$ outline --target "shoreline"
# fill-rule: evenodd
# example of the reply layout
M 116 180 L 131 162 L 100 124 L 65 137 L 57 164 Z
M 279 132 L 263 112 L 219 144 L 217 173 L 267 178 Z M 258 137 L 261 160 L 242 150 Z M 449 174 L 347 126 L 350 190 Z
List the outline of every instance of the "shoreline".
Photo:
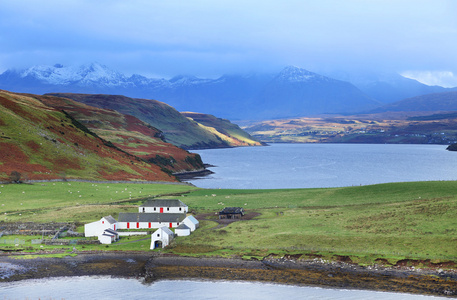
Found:
M 246 260 L 235 258 L 199 258 L 147 252 L 92 252 L 90 253 L 75 253 L 77 256 L 28 258 L 23 255 L 15 255 L 1 254 L 0 259 L 0 283 L 31 279 L 71 276 L 93 276 L 104 275 L 125 278 L 137 278 L 149 283 L 159 280 L 209 280 L 245 281 L 305 286 L 315 286 L 329 288 L 357 289 L 452 297 L 457 297 L 457 272 L 453 270 L 434 270 L 407 268 L 365 267 L 342 262 L 324 262 L 320 260 L 297 260 L 292 257 L 272 258 L 261 260 Z

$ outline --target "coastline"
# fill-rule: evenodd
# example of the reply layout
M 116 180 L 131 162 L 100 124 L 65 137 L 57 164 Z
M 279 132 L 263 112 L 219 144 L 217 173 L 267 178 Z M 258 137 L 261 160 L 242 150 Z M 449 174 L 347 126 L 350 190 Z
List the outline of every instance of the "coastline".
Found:
M 168 279 L 172 280 L 191 279 L 247 281 L 332 288 L 357 289 L 394 292 L 440 296 L 457 297 L 457 272 L 428 269 L 374 267 L 365 267 L 342 262 L 324 262 L 320 260 L 298 260 L 292 257 L 272 258 L 267 258 L 263 260 L 246 260 L 235 258 L 206 258 L 188 257 L 146 252 L 93 252 L 89 253 L 79 253 L 75 256 L 58 257 L 45 257 L 29 258 L 25 255 L 8 255 L 4 253 L 0 257 L 0 283 L 29 279 L 35 279 L 52 277 L 104 275 L 118 277 L 142 279 L 146 282 Z

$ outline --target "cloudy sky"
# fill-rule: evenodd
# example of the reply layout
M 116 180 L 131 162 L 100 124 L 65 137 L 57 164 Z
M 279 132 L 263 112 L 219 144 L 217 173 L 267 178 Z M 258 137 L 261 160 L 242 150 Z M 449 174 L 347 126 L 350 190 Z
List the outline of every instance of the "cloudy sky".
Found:
M 136 73 L 148 76 L 168 77 L 179 74 L 195 75 L 201 77 L 216 77 L 225 73 L 277 72 L 288 64 L 302 67 L 311 71 L 327 73 L 337 71 L 356 72 L 370 70 L 378 72 L 397 72 L 435 84 L 457 86 L 457 1 L 431 0 L 250 0 L 181 0 L 65 0 L 0 0 L 0 73 L 10 68 L 20 69 L 40 64 L 53 65 L 57 63 L 69 65 L 97 62 L 128 74 Z

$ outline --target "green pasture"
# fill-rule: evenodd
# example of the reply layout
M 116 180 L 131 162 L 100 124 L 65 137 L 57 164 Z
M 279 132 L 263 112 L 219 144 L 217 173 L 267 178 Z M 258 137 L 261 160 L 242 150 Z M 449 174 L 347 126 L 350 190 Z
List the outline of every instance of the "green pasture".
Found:
M 153 197 L 178 193 L 184 193 L 196 189 L 195 187 L 184 185 L 160 184 L 126 184 L 74 182 L 58 182 L 49 183 L 21 184 L 6 184 L 0 185 L 0 221 L 11 222 L 21 221 L 44 222 L 91 222 L 100 218 L 105 215 L 117 216 L 118 211 L 124 211 L 130 207 L 136 207 L 146 197 Z M 118 204 L 119 202 L 124 203 L 121 208 Z
M 205 246 L 212 251 L 223 251 L 223 249 L 232 249 L 231 253 L 242 253 L 248 251 L 275 252 L 280 251 L 329 255 L 349 255 L 355 261 L 372 263 L 376 258 L 384 258 L 390 261 L 407 258 L 438 260 L 457 260 L 457 195 L 457 182 L 410 182 L 373 185 L 369 186 L 320 189 L 262 190 L 198 190 L 181 198 L 191 207 L 198 207 L 198 210 L 215 211 L 227 206 L 243 206 L 247 212 L 254 211 L 260 214 L 252 220 L 233 223 L 225 227 L 214 228 L 215 222 L 208 221 L 202 225 L 202 229 L 195 232 L 189 237 L 181 238 L 175 251 L 192 252 L 191 248 Z
M 186 255 L 206 255 L 260 257 L 273 253 L 305 254 L 311 257 L 319 256 L 330 259 L 338 255 L 349 256 L 354 262 L 371 264 L 380 259 L 393 263 L 401 259 L 420 259 L 432 262 L 457 261 L 457 182 L 451 181 L 394 183 L 352 187 L 312 189 L 244 190 L 201 189 L 183 185 L 139 184 L 101 184 L 65 182 L 24 185 L 4 185 L 0 187 L 0 222 L 19 221 L 47 222 L 54 221 L 91 222 L 105 215 L 111 215 L 116 218 L 119 212 L 136 211 L 143 197 L 154 196 L 178 198 L 189 206 L 189 210 L 196 214 L 208 214 L 204 219 L 200 218 L 200 228 L 187 237 L 178 237 L 166 251 Z M 218 210 L 231 206 L 243 207 L 247 213 L 256 213 L 255 217 L 249 220 L 242 220 L 225 226 L 216 224 Z M 77 250 L 92 249 L 121 250 L 147 250 L 149 242 L 139 239 L 126 244 L 87 246 Z

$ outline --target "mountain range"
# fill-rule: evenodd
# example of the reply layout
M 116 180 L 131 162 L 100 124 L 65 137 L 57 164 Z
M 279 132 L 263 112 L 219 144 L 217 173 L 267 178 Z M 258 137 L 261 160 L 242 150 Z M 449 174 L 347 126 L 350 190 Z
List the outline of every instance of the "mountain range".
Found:
M 301 68 L 290 66 L 275 74 L 225 75 L 215 79 L 204 79 L 193 76 L 179 76 L 169 79 L 150 78 L 136 74 L 128 76 L 96 63 L 74 67 L 58 65 L 50 66 L 36 66 L 23 70 L 8 70 L 0 75 L 0 88 L 18 92 L 24 92 L 40 94 L 47 93 L 80 93 L 122 95 L 134 98 L 153 99 L 169 104 L 179 111 L 189 111 L 205 113 L 233 120 L 253 120 L 340 113 L 345 114 L 366 111 L 394 101 L 427 93 L 449 91 L 441 87 L 431 87 L 399 75 L 358 77 L 342 75 L 333 78 L 308 71 Z

